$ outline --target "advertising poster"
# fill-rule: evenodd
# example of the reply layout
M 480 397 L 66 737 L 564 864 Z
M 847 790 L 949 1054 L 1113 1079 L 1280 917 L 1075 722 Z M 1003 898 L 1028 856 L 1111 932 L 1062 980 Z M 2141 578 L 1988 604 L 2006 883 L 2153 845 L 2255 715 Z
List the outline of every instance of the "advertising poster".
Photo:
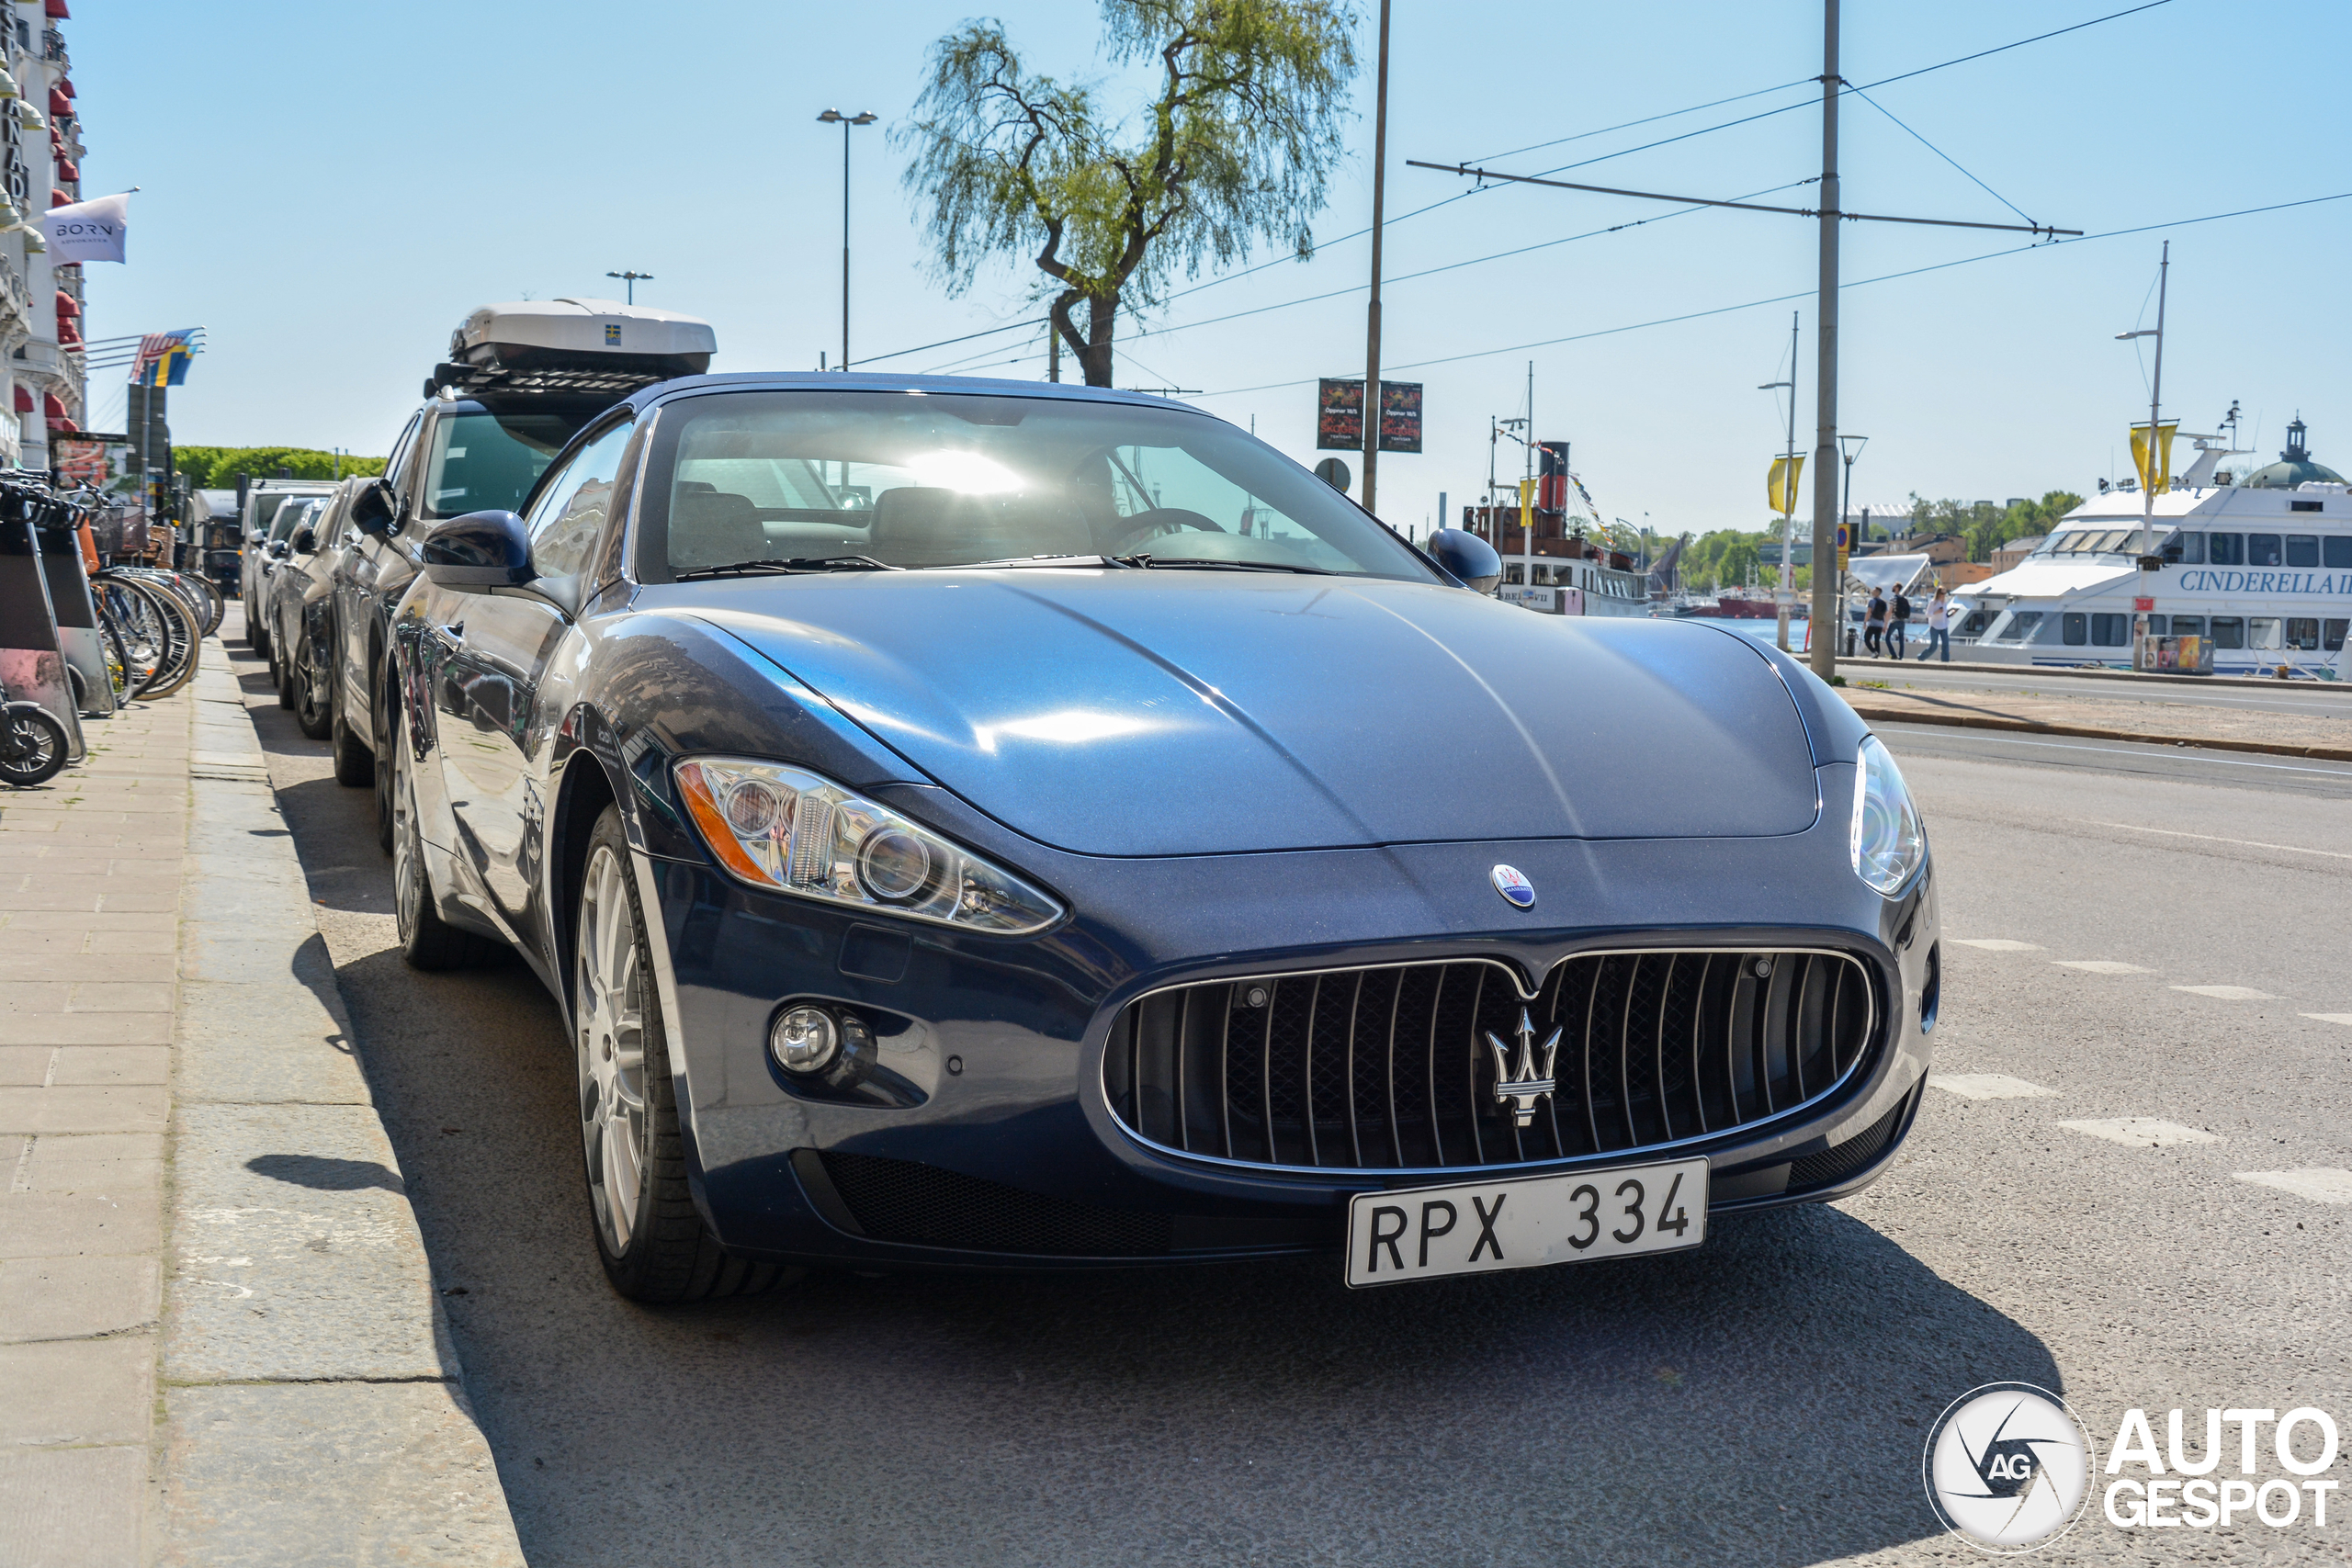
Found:
M 1363 380 L 1323 378 L 1318 382 L 1317 449 L 1363 450 Z
M 1363 444 L 1363 382 L 1360 379 L 1324 378 L 1318 381 L 1317 449 L 1362 451 Z M 1422 449 L 1422 383 L 1382 382 L 1380 403 L 1380 451 L 1419 454 Z

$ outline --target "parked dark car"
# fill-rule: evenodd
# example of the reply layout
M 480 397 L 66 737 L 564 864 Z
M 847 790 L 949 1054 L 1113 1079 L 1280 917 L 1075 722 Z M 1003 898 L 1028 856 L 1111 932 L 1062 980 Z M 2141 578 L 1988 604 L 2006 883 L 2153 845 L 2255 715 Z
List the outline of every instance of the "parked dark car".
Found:
M 588 421 L 613 404 L 609 395 L 581 398 L 525 394 L 511 398 L 439 396 L 425 404 L 400 436 L 383 479 L 366 485 L 354 500 L 357 539 L 337 557 L 332 584 L 332 669 L 330 728 L 337 779 L 349 785 L 377 784 L 379 835 L 390 848 L 389 781 L 375 778 L 385 716 L 382 696 L 391 615 L 415 577 L 417 542 L 433 525 L 471 510 L 518 507 L 558 452 Z
M 1849 1194 L 1889 1165 L 1920 1100 L 1939 991 L 1936 897 L 1926 838 L 1894 761 L 1838 697 L 1785 655 L 1702 624 L 1534 615 L 1462 586 L 1496 576 L 1493 552 L 1448 530 L 1425 556 L 1292 462 L 1222 420 L 1145 396 L 1026 383 L 837 376 L 694 378 L 637 393 L 571 442 L 521 512 L 469 514 L 422 531 L 423 573 L 392 626 L 394 861 L 401 943 L 413 964 L 446 967 L 507 942 L 557 996 L 575 1048 L 592 1232 L 616 1288 L 654 1301 L 754 1288 L 796 1266 L 1126 1266 L 1340 1249 L 1352 1284 L 1697 1245 L 1711 1213 Z
M 311 739 L 326 739 L 330 734 L 333 639 L 332 595 L 334 573 L 340 556 L 358 536 L 350 518 L 350 504 L 367 479 L 355 478 L 342 480 L 331 497 L 307 503 L 286 539 L 267 547 L 280 553 L 263 590 L 269 637 L 269 666 L 281 706 L 294 711 L 302 731 Z
M 315 481 L 264 480 L 254 485 L 248 493 L 242 525 L 242 547 L 239 563 L 239 594 L 245 610 L 245 640 L 254 651 L 267 657 L 268 629 L 263 608 L 262 588 L 275 561 L 268 546 L 289 537 L 295 518 L 307 504 L 330 493 L 334 486 Z

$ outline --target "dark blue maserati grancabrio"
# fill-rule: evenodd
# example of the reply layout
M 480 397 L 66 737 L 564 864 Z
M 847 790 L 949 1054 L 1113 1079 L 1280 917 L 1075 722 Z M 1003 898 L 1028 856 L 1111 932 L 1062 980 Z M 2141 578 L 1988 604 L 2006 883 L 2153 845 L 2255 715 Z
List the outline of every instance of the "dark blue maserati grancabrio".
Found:
M 1847 1195 L 1889 1165 L 1919 1103 L 1939 1001 L 1938 912 L 1925 832 L 1893 760 L 1842 701 L 1789 658 L 1703 624 L 1544 615 L 1494 600 L 1492 551 L 1449 531 L 1424 554 L 1280 454 L 1217 418 L 1153 398 L 1049 385 L 834 375 L 689 378 L 646 389 L 582 431 L 514 513 L 479 513 L 426 526 L 389 658 L 397 910 L 408 960 L 440 968 L 510 943 L 558 997 L 575 1047 L 587 1193 L 604 1267 L 624 1294 L 669 1302 L 762 1287 L 797 1266 L 1022 1268 L 1196 1262 L 1324 1250 L 1357 1286 L 1693 1247 L 1724 1212 Z

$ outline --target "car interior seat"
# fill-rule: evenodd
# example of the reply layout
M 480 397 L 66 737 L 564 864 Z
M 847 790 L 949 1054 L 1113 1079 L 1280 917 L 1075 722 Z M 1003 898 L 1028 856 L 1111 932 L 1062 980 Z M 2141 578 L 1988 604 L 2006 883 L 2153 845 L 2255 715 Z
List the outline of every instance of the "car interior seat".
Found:
M 677 486 L 671 503 L 668 529 L 668 554 L 673 570 L 688 570 L 763 558 L 772 554 L 764 526 L 752 500 L 738 493 L 718 491 L 702 481 L 683 481 Z

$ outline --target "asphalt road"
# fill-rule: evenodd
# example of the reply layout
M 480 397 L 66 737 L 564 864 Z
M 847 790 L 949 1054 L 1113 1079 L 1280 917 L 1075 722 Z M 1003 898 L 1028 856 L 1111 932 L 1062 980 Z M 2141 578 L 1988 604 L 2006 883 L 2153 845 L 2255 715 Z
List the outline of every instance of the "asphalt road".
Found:
M 2064 1392 L 2104 1451 L 2129 1406 L 2189 1408 L 2193 1448 L 2205 1407 L 2352 1407 L 2352 1353 L 2346 1337 L 2347 1208 L 2241 1179 L 2241 1174 L 2352 1166 L 2352 984 L 2343 948 L 2352 768 L 2319 780 L 2144 748 L 2043 754 L 1949 732 L 1892 734 L 1929 822 L 1946 892 L 1946 981 L 1939 1071 L 2004 1077 L 2048 1093 L 1982 1100 L 1932 1089 L 1902 1162 L 1876 1187 L 1847 1202 L 1726 1222 L 1694 1253 L 1380 1292 L 1343 1290 L 1337 1260 L 1087 1277 L 823 1277 L 754 1301 L 649 1312 L 611 1295 L 592 1255 L 574 1127 L 572 1066 L 549 1000 L 519 965 L 447 976 L 411 974 L 398 958 L 369 794 L 334 784 L 323 745 L 302 740 L 247 658 L 244 683 L 524 1544 L 534 1564 L 1379 1564 L 1976 1562 L 1939 1531 L 1920 1494 L 1921 1437 L 1946 1404 L 1983 1382 L 2018 1379 Z M 2351 1499 L 2330 1527 L 2127 1533 L 2091 1515 L 2040 1562 L 2342 1562 Z M 2151 1117 L 2214 1140 L 2136 1148 L 2062 1123 Z

